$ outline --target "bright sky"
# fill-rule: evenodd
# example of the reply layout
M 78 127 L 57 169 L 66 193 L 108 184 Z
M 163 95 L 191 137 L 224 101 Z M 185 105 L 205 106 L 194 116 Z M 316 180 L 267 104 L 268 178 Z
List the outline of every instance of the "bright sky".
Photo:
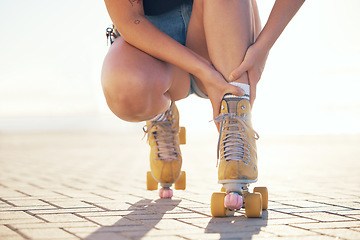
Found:
M 102 60 L 107 51 L 105 29 L 111 23 L 102 0 L 52 1 L 38 0 L 30 1 L 20 0 L 0 1 L 0 130 L 15 119 L 31 118 L 45 121 L 51 117 L 104 117 L 119 127 L 139 126 L 119 121 L 111 114 L 106 105 L 101 91 L 100 78 Z M 260 133 L 268 134 L 279 133 L 291 134 L 306 133 L 360 133 L 360 97 L 358 93 L 360 76 L 360 36 L 358 32 L 360 2 L 356 0 L 320 0 L 312 1 L 308 0 L 287 28 L 272 50 L 262 79 L 258 86 L 258 95 L 253 112 L 253 121 L 255 129 Z M 183 124 L 193 130 L 212 127 L 209 102 L 193 97 L 178 103 Z M 258 0 L 263 25 L 275 0 Z

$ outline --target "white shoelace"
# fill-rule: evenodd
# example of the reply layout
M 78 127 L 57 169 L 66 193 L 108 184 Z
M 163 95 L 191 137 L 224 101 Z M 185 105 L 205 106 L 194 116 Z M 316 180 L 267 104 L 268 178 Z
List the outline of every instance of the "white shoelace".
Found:
M 157 157 L 155 158 L 160 160 L 167 161 L 179 160 L 180 152 L 179 144 L 175 137 L 177 133 L 176 129 L 172 129 L 172 125 L 170 120 L 163 121 L 155 121 L 151 122 L 151 125 L 147 128 L 143 128 L 145 134 L 153 134 L 154 138 L 150 140 L 155 142 L 158 150 L 155 153 Z M 150 133 L 149 130 L 153 129 L 154 125 L 155 127 L 157 129 Z
M 217 149 L 217 166 L 219 159 L 219 152 L 226 161 L 233 160 L 241 161 L 248 165 L 251 161 L 250 152 L 251 147 L 245 134 L 246 130 L 247 131 L 251 132 L 251 136 L 253 136 L 255 140 L 259 139 L 258 133 L 245 123 L 248 118 L 249 120 L 249 116 L 242 117 L 237 115 L 234 113 L 223 113 L 213 120 L 221 123 Z M 221 152 L 220 149 L 220 144 L 222 133 L 224 134 L 221 147 Z

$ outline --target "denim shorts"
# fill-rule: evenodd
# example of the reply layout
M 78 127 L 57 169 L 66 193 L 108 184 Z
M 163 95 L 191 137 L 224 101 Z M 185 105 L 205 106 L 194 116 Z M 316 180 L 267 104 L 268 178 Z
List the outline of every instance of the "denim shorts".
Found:
M 173 9 L 165 13 L 159 15 L 151 16 L 146 16 L 146 18 L 162 31 L 181 44 L 185 46 L 188 26 L 192 10 L 193 0 L 189 0 L 184 3 Z M 200 97 L 204 98 L 208 98 L 208 96 L 200 90 L 196 83 L 192 74 L 190 74 L 191 86 L 188 95 L 195 94 Z

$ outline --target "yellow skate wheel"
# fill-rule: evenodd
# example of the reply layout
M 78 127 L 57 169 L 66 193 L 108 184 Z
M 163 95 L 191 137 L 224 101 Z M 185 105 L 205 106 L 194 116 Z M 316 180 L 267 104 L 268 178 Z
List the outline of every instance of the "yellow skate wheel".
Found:
M 147 174 L 147 190 L 157 190 L 158 188 L 158 182 L 155 180 L 150 171 L 148 171 Z
M 186 175 L 185 171 L 181 171 L 180 176 L 178 180 L 175 184 L 175 189 L 178 190 L 185 190 L 186 186 Z
M 245 195 L 245 215 L 249 218 L 260 218 L 262 215 L 262 198 L 260 193 L 249 193 Z
M 226 210 L 224 205 L 224 201 L 226 194 L 227 193 L 220 192 L 216 192 L 212 194 L 211 201 L 211 213 L 213 217 L 226 217 Z
M 181 145 L 186 144 L 186 128 L 184 127 L 180 127 L 179 134 L 179 139 Z
M 262 210 L 267 210 L 268 208 L 268 191 L 266 187 L 255 187 L 254 189 L 254 193 L 256 193 L 256 192 L 261 194 L 262 198 Z

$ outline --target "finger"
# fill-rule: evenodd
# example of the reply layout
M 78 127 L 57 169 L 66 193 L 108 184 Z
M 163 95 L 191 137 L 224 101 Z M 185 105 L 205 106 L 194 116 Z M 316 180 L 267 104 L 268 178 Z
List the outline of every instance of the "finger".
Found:
M 239 97 L 244 95 L 245 93 L 243 89 L 237 86 L 231 85 L 232 84 L 228 84 L 229 86 L 227 92 L 228 93 L 230 93 L 236 96 L 240 96 Z
M 237 79 L 242 75 L 248 70 L 247 67 L 244 62 L 242 64 L 230 73 L 229 77 L 229 81 L 233 81 Z

